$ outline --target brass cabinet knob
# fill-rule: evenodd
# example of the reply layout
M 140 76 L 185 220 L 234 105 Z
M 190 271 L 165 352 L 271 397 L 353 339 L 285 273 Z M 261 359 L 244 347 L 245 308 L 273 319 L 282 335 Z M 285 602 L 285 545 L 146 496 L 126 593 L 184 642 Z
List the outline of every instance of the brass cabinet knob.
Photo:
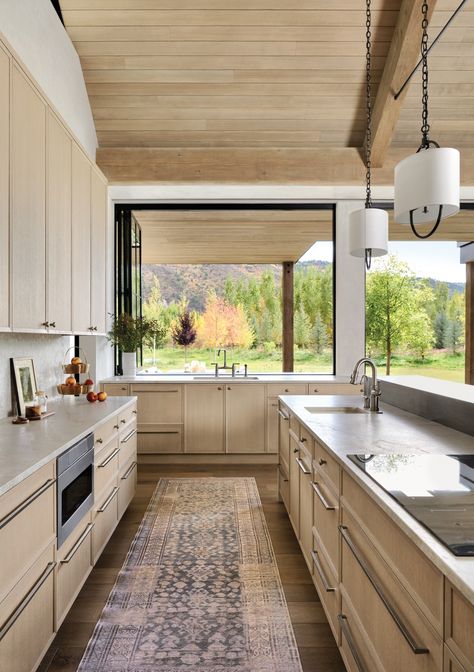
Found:
M 327 461 L 322 458 L 320 458 L 319 461 L 319 465 L 322 466 L 328 463 L 327 462 Z

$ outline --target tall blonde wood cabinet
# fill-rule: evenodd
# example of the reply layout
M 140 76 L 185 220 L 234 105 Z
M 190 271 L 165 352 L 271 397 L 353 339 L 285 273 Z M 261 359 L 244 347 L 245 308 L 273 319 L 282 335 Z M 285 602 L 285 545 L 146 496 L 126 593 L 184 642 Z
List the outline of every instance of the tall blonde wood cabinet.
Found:
M 72 328 L 71 295 L 71 272 L 72 252 L 71 229 L 71 160 L 72 142 L 70 136 L 53 113 L 48 111 L 47 174 L 47 301 L 46 312 L 49 331 L 70 332 Z
M 90 272 L 91 260 L 91 168 L 88 159 L 77 146 L 73 144 L 72 151 L 72 284 L 72 328 L 75 333 L 90 334 L 91 296 L 91 276 Z
M 185 431 L 185 453 L 225 453 L 224 401 L 225 397 L 224 384 L 206 384 L 205 388 L 201 385 L 185 385 L 185 413 L 184 417 Z
M 9 329 L 10 325 L 9 274 L 10 270 L 9 257 L 9 119 L 10 97 L 10 59 L 4 50 L 0 48 L 0 330 Z
M 103 176 L 93 168 L 91 174 L 91 282 L 91 302 L 90 329 L 92 333 L 105 333 L 106 329 L 105 319 L 106 311 L 106 226 L 107 222 L 106 203 L 107 184 Z
M 226 453 L 263 453 L 265 449 L 265 429 L 266 401 L 265 386 L 241 383 L 226 385 Z
M 12 70 L 11 139 L 11 224 L 12 246 L 12 318 L 13 328 L 27 331 L 46 329 L 46 126 L 47 111 L 45 103 L 15 63 Z

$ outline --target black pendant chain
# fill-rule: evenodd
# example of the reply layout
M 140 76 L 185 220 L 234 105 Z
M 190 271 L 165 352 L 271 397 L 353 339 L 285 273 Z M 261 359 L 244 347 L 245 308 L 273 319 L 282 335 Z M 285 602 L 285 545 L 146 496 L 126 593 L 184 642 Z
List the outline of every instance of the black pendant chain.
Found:
M 366 197 L 365 208 L 372 208 L 371 189 L 371 148 L 372 138 L 371 134 L 372 122 L 371 82 L 371 28 L 371 0 L 366 0 L 366 125 L 366 141 L 365 145 L 366 163 Z
M 422 35 L 421 46 L 422 68 L 422 124 L 421 129 L 422 137 L 422 141 L 420 149 L 428 149 L 430 145 L 429 136 L 430 127 L 428 121 L 428 78 L 429 80 L 428 66 L 428 2 L 424 2 L 422 6 Z

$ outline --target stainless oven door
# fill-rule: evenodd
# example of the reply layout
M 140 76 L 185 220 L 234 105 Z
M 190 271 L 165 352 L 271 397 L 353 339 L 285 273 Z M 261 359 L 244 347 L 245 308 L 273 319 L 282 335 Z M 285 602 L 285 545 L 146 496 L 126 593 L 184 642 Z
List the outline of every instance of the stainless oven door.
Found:
M 58 476 L 57 481 L 57 544 L 59 548 L 83 517 L 93 506 L 93 449 L 87 452 Z

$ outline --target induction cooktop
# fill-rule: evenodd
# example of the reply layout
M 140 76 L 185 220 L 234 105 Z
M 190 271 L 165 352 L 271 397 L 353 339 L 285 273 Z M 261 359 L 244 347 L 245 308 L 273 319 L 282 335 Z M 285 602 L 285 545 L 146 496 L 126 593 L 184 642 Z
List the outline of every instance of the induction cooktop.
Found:
M 396 454 L 382 455 L 348 455 L 352 461 L 378 484 L 457 556 L 474 556 L 474 455 Z

